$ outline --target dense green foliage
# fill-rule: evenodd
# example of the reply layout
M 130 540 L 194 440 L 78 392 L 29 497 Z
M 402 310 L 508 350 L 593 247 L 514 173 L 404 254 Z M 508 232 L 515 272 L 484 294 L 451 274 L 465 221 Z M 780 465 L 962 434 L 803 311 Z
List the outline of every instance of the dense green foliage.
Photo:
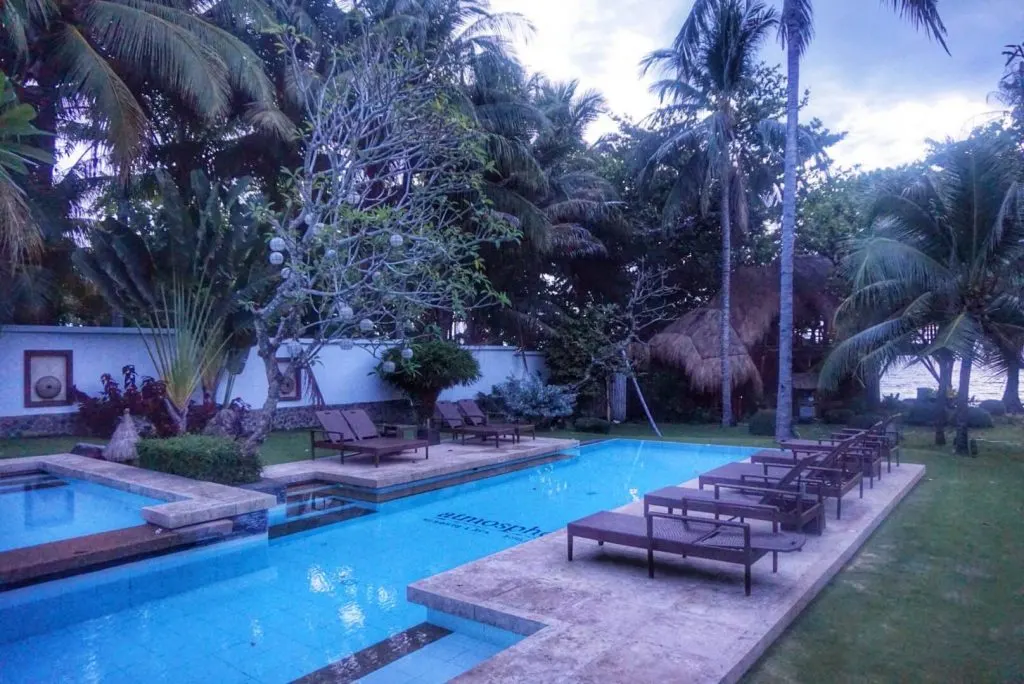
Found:
M 750 435 L 759 436 L 771 436 L 775 434 L 776 411 L 772 410 L 763 410 L 757 411 L 748 421 L 748 430 Z
M 409 348 L 413 354 L 408 360 L 403 357 L 403 348 L 395 347 L 384 353 L 381 362 L 377 367 L 377 372 L 385 381 L 401 390 L 411 399 L 419 419 L 423 423 L 432 416 L 438 396 L 444 390 L 460 385 L 464 386 L 474 383 L 480 376 L 479 363 L 471 352 L 452 342 L 434 339 L 413 343 Z M 389 372 L 383 368 L 384 363 L 393 363 L 396 370 Z
M 187 435 L 165 439 L 143 439 L 136 445 L 141 467 L 193 479 L 231 485 L 252 483 L 259 480 L 262 467 L 259 457 L 243 455 L 239 442 L 229 438 L 192 435 Z

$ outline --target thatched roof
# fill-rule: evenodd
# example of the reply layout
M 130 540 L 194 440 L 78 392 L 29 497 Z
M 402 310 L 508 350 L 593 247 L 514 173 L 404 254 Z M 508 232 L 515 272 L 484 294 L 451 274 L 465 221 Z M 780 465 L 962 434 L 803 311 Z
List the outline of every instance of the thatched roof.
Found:
M 780 299 L 778 264 L 769 266 L 741 266 L 732 275 L 731 310 L 731 369 L 734 387 L 751 381 L 759 394 L 764 390 L 760 373 L 751 358 L 750 351 L 770 334 L 779 315 Z M 721 382 L 720 359 L 720 303 L 717 297 L 706 306 L 690 312 L 650 339 L 650 353 L 653 358 L 685 370 L 695 388 L 717 393 Z M 808 322 L 831 321 L 839 300 L 830 293 L 829 282 L 833 269 L 829 261 L 820 257 L 797 257 L 794 262 L 794 320 Z
M 693 388 L 707 392 L 717 392 L 721 386 L 721 337 L 720 333 L 721 311 L 716 309 L 700 308 L 686 314 L 651 339 L 649 346 L 651 356 L 664 362 L 685 369 Z M 763 391 L 761 375 L 735 330 L 730 336 L 730 355 L 731 370 L 734 386 L 752 382 L 758 395 Z

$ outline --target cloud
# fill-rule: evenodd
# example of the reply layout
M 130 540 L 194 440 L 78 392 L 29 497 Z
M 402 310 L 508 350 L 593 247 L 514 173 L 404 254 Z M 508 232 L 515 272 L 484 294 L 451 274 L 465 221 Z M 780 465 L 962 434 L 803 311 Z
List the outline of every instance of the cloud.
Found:
M 834 155 L 842 164 L 874 168 L 911 162 L 925 150 L 925 140 L 966 135 L 972 126 L 983 123 L 993 109 L 986 97 L 996 86 L 1002 65 L 999 53 L 1003 44 L 1024 39 L 1024 4 L 1019 0 L 967 0 L 941 4 L 950 35 L 951 57 L 884 6 L 871 0 L 816 0 L 817 37 L 805 59 L 802 86 L 812 90 L 808 114 L 819 117 L 831 129 L 849 131 L 848 139 L 835 148 Z M 649 80 L 640 76 L 638 64 L 646 53 L 670 43 L 692 3 L 682 0 L 492 0 L 492 10 L 522 12 L 536 27 L 535 35 L 517 48 L 526 66 L 557 80 L 579 79 L 583 87 L 601 90 L 613 111 L 639 120 L 651 112 L 658 102 L 647 90 Z M 588 134 L 593 138 L 614 128 L 610 120 L 598 122 Z M 782 52 L 773 44 L 764 51 L 764 59 L 778 63 Z

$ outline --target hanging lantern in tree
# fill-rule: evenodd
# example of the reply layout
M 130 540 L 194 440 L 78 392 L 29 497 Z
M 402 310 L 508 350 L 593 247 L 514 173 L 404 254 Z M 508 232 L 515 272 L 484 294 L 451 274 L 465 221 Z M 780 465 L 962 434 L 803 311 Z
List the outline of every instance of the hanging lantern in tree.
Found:
M 269 257 L 269 260 L 272 265 L 278 266 L 284 263 L 284 254 L 279 251 L 272 251 Z
M 369 319 L 365 318 L 360 321 L 359 326 L 360 330 L 364 332 L 369 332 L 374 328 L 373 322 Z
M 295 339 L 287 344 L 287 349 L 291 358 L 299 357 L 303 349 L 302 344 Z
M 269 245 L 271 250 L 277 252 L 283 252 L 286 248 L 286 244 L 283 238 L 276 236 L 270 240 Z
M 354 316 L 354 312 L 351 306 L 348 305 L 342 302 L 337 305 L 337 313 L 339 318 L 344 321 L 350 321 Z
M 328 249 L 325 254 L 326 258 L 329 259 L 334 259 L 337 255 L 337 251 L 334 249 Z
M 349 350 L 353 349 L 354 345 L 354 341 L 349 338 L 342 338 L 338 340 L 338 345 L 340 349 L 345 350 Z
M 396 368 L 396 364 L 392 361 L 385 361 L 382 365 L 382 369 L 384 373 L 390 374 L 395 372 Z
M 389 244 L 394 248 L 398 248 L 402 246 L 404 239 L 402 235 L 397 233 L 392 233 L 389 238 Z
M 281 271 L 281 276 L 283 279 L 287 279 L 291 276 L 292 272 L 290 268 L 288 267 L 284 267 Z
M 374 282 L 379 282 L 383 278 L 384 274 L 382 271 L 378 270 L 372 273 L 371 277 Z
M 411 360 L 414 354 L 412 349 L 408 347 L 401 349 L 401 356 L 405 361 Z

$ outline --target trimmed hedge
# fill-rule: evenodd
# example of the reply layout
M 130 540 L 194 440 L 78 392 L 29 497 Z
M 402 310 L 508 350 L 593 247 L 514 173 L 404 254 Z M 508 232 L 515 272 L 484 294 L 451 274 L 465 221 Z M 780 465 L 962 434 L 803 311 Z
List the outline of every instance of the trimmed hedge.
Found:
M 987 412 L 992 416 L 997 417 L 1005 416 L 1007 411 L 1004 402 L 999 400 L 987 400 L 980 402 L 979 407 Z
M 824 414 L 823 419 L 826 424 L 833 425 L 847 425 L 855 417 L 855 413 L 852 409 L 837 409 L 827 410 Z
M 137 443 L 137 450 L 141 466 L 148 469 L 195 479 L 229 485 L 252 483 L 259 480 L 262 466 L 258 456 L 243 456 L 239 443 L 229 438 L 195 435 L 186 435 L 167 439 L 145 439 Z
M 967 417 L 968 427 L 972 429 L 978 429 L 993 428 L 994 426 L 992 415 L 982 408 L 978 407 L 969 407 Z
M 584 432 L 605 434 L 609 434 L 611 429 L 611 423 L 606 420 L 594 417 L 582 417 L 576 419 L 574 423 L 574 429 L 578 432 Z
M 861 414 L 852 417 L 847 423 L 848 427 L 857 429 L 866 430 L 871 428 L 884 419 L 883 416 L 876 414 Z
M 748 424 L 749 434 L 757 436 L 774 436 L 776 424 L 776 410 L 763 409 L 756 412 L 750 419 Z

